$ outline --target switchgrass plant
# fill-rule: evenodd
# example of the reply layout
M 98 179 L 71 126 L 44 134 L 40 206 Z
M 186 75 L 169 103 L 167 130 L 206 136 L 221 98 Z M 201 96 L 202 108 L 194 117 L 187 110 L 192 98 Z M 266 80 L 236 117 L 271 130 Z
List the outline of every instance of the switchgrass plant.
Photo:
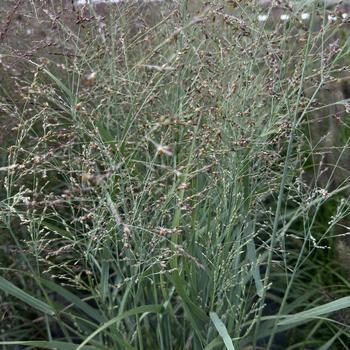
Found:
M 327 255 L 340 232 L 337 227 L 343 225 L 349 210 L 348 201 L 340 196 L 347 188 L 347 181 L 332 187 L 330 181 L 320 188 L 321 169 L 315 162 L 316 147 L 305 131 L 314 109 L 318 92 L 339 68 L 337 61 L 349 53 L 347 40 L 335 52 L 329 44 L 341 26 L 324 23 L 324 30 L 310 30 L 291 14 L 291 23 L 267 29 L 257 19 L 260 9 L 252 2 L 228 6 L 218 1 L 202 5 L 182 1 L 149 8 L 140 3 L 110 7 L 101 18 L 102 9 L 86 6 L 73 13 L 77 23 L 68 23 L 54 3 L 26 9 L 39 18 L 48 12 L 53 22 L 57 53 L 25 55 L 10 49 L 2 54 L 7 67 L 27 67 L 21 76 L 10 78 L 17 94 L 3 97 L 1 114 L 4 122 L 15 121 L 12 131 L 16 137 L 8 145 L 0 170 L 3 182 L 1 207 L 2 247 L 8 253 L 2 260 L 0 283 L 2 310 L 0 344 L 3 349 L 39 348 L 76 349 L 304 349 L 345 349 L 349 343 L 347 314 L 349 283 L 334 259 Z M 326 224 L 319 217 L 329 200 L 335 208 Z M 315 170 L 311 181 L 304 175 L 310 168 Z M 158 10 L 156 18 L 141 16 Z M 305 97 L 305 87 L 313 92 Z

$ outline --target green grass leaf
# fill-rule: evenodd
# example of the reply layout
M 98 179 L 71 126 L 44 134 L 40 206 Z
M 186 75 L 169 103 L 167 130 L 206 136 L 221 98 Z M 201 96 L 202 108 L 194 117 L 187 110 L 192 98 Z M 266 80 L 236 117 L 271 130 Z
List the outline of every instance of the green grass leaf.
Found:
M 102 141 L 107 144 L 111 144 L 112 148 L 116 148 L 115 147 L 113 144 L 114 138 L 110 131 L 105 127 L 101 121 L 100 120 L 97 124 L 98 131 Z
M 278 326 L 290 325 L 297 324 L 301 322 L 310 320 L 341 310 L 345 308 L 350 308 L 350 296 L 347 296 L 328 303 L 323 305 L 312 308 L 312 309 L 297 313 L 297 314 L 285 316 L 285 319 L 279 321 Z
M 255 244 L 253 239 L 249 239 L 248 243 L 247 244 L 247 257 L 249 261 L 252 265 L 252 267 L 251 267 L 254 280 L 255 283 L 258 296 L 261 297 L 263 296 L 263 286 L 260 273 L 259 266 L 257 259 L 256 252 Z
M 203 327 L 203 323 L 207 322 L 208 318 L 206 314 L 194 303 L 192 301 L 186 292 L 186 284 L 184 280 L 179 275 L 178 271 L 174 271 L 170 278 L 175 287 L 177 292 L 181 298 L 183 307 L 191 323 L 191 324 L 195 331 L 201 342 L 204 342 L 202 331 Z
M 222 340 L 219 336 L 215 338 L 203 349 L 206 350 L 211 350 L 217 347 L 222 345 Z
M 47 349 L 68 350 L 75 350 L 78 345 L 78 344 L 64 342 L 58 341 L 3 341 L 5 342 L 0 342 L 0 345 L 7 346 L 16 345 L 20 345 L 28 347 L 40 348 Z M 89 350 L 106 349 L 106 348 L 91 346 L 85 346 L 81 349 L 84 350 Z
M 218 315 L 214 312 L 210 312 L 210 318 L 212 321 L 219 334 L 222 338 L 226 347 L 227 350 L 235 350 L 234 346 L 226 328 L 226 327 L 223 322 L 219 319 Z
M 109 262 L 106 260 L 105 259 L 102 263 L 101 274 L 101 283 L 100 281 L 101 287 L 101 292 L 103 301 L 105 301 L 105 300 L 107 296 L 109 287 L 108 283 L 109 275 Z
M 318 348 L 318 350 L 327 350 L 331 349 L 331 348 L 333 344 L 338 338 L 342 333 L 344 331 L 340 330 L 332 337 L 332 338 L 328 340 L 325 344 Z
M 55 314 L 55 310 L 49 305 L 46 303 L 36 298 L 25 292 L 4 278 L 0 276 L 0 289 L 14 297 L 19 299 L 33 308 L 46 314 L 51 315 L 51 316 Z
M 86 338 L 76 349 L 77 350 L 83 350 L 85 345 L 91 340 L 99 333 L 126 318 L 132 316 L 142 313 L 160 313 L 163 309 L 162 305 L 146 305 L 138 307 L 137 307 L 131 310 L 127 311 L 120 315 L 114 318 L 105 323 L 101 326 L 95 331 Z
M 93 319 L 98 322 L 101 323 L 105 320 L 103 316 L 94 308 L 66 289 L 53 282 L 42 279 L 41 278 L 41 283 L 46 287 L 60 295 L 69 302 L 71 303 Z

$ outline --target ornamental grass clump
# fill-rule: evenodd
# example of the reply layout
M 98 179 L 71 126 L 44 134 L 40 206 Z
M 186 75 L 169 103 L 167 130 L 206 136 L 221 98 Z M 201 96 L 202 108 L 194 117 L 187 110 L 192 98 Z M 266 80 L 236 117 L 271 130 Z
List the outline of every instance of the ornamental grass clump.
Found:
M 343 22 L 325 23 L 320 31 L 300 22 L 298 10 L 290 9 L 290 23 L 280 22 L 272 30 L 257 20 L 262 10 L 251 1 L 232 7 L 218 1 L 199 4 L 184 1 L 159 4 L 127 4 L 72 7 L 67 2 L 20 5 L 9 17 L 22 10 L 26 19 L 33 15 L 41 25 L 50 25 L 50 45 L 37 45 L 35 50 L 17 46 L 6 33 L 1 38 L 4 42 L 1 59 L 7 90 L 2 92 L 0 118 L 8 128 L 0 133 L 7 147 L 2 149 L 1 246 L 7 254 L 1 259 L 0 296 L 2 303 L 0 343 L 4 349 L 37 348 L 78 349 L 226 349 L 330 348 L 342 348 L 349 342 L 345 309 L 350 306 L 347 281 L 331 254 L 336 255 L 336 236 L 347 234 L 337 228 L 344 224 L 349 208 L 347 199 L 342 195 L 349 185 L 345 176 L 341 182 L 323 182 L 323 170 L 317 160 L 323 151 L 315 143 L 308 131 L 317 108 L 319 90 L 345 66 L 342 60 L 348 53 L 348 40 L 339 41 L 339 49 L 335 51 L 329 41 L 342 30 Z M 330 216 L 326 224 L 321 214 L 324 210 Z M 337 293 L 331 288 L 340 282 L 342 286 Z

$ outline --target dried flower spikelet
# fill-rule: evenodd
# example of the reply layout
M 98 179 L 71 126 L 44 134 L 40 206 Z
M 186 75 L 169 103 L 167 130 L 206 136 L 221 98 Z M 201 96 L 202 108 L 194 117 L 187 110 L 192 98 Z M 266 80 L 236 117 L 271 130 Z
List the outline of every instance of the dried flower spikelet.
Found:
M 126 224 L 124 224 L 123 227 L 123 234 L 127 236 L 131 235 L 130 234 L 130 229 L 128 225 Z
M 166 236 L 166 235 L 168 231 L 166 228 L 162 227 L 161 227 L 159 231 L 159 234 L 162 236 Z
M 344 105 L 346 113 L 350 113 L 350 104 L 349 103 L 345 103 Z
M 49 59 L 45 57 L 42 57 L 39 59 L 43 66 L 44 65 L 48 65 L 50 63 Z
M 89 173 L 83 173 L 81 177 L 81 180 L 83 184 L 96 185 L 98 186 L 102 184 L 104 179 L 104 176 L 102 175 L 93 174 Z
M 229 96 L 230 95 L 234 94 L 237 90 L 237 84 L 235 83 L 233 83 L 230 88 L 229 92 Z
M 162 236 L 166 236 L 171 234 L 174 233 L 173 229 L 166 228 L 164 227 L 160 227 L 159 230 L 159 235 Z
M 242 1 L 240 0 L 227 0 L 227 4 L 232 8 L 237 8 L 235 7 L 239 6 L 239 3 Z
M 81 181 L 84 183 L 88 183 L 92 181 L 94 177 L 92 174 L 87 173 L 83 173 L 81 177 Z
M 189 184 L 188 186 L 188 183 L 184 182 L 182 183 L 178 186 L 178 190 L 182 190 L 188 188 Z
M 156 146 L 157 152 L 158 153 L 162 155 L 163 154 L 168 156 L 172 156 L 173 155 L 169 146 L 158 145 Z
M 319 189 L 318 192 L 323 198 L 328 198 L 329 194 L 327 190 L 323 189 Z
M 92 72 L 91 73 L 87 75 L 86 79 L 86 83 L 89 87 L 90 86 L 96 83 L 97 73 L 94 71 Z

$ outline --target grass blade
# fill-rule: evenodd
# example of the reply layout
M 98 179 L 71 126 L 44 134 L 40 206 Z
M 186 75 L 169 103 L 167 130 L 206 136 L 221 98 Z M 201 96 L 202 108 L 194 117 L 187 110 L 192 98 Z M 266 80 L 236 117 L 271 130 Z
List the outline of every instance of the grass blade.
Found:
M 5 346 L 18 345 L 35 347 L 36 348 L 50 349 L 65 350 L 75 350 L 78 345 L 78 344 L 64 342 L 58 341 L 3 341 L 5 342 L 0 342 L 0 345 Z M 106 348 L 91 346 L 85 346 L 81 349 L 84 350 L 89 350 L 106 349 Z
M 350 296 L 347 296 L 328 303 L 320 306 L 318 306 L 306 311 L 300 312 L 296 314 L 284 317 L 286 318 L 278 322 L 278 326 L 291 325 L 299 323 L 302 321 L 312 320 L 312 319 L 320 317 L 324 315 L 350 307 Z
M 326 350 L 331 349 L 331 347 L 333 344 L 338 338 L 342 333 L 342 330 L 339 330 L 333 337 L 318 349 L 319 350 Z
M 46 287 L 62 296 L 66 300 L 71 303 L 93 319 L 98 322 L 101 323 L 105 320 L 103 316 L 94 308 L 66 289 L 53 282 L 42 279 L 41 278 L 41 283 Z
M 222 345 L 222 339 L 219 337 L 217 337 L 211 341 L 204 349 L 205 350 L 211 350 L 217 347 L 218 346 Z
M 163 308 L 162 305 L 146 305 L 138 307 L 137 307 L 131 310 L 127 311 L 120 315 L 112 319 L 105 323 L 101 326 L 94 332 L 87 337 L 76 349 L 77 350 L 83 350 L 85 345 L 91 340 L 98 334 L 104 330 L 108 328 L 126 318 L 132 316 L 142 313 L 160 313 Z
M 226 327 L 223 322 L 219 319 L 218 315 L 214 312 L 210 312 L 210 317 L 213 323 L 219 334 L 222 338 L 226 347 L 227 350 L 235 350 L 234 346 L 226 328 Z
M 247 257 L 251 265 L 252 272 L 256 287 L 258 296 L 262 298 L 263 292 L 263 286 L 260 273 L 259 266 L 257 259 L 256 252 L 255 244 L 253 239 L 250 239 L 247 244 Z
M 101 278 L 101 289 L 102 299 L 104 302 L 107 296 L 109 287 L 108 283 L 109 275 L 109 262 L 106 260 L 105 259 L 102 263 Z
M 204 342 L 203 336 L 201 330 L 203 329 L 202 324 L 207 321 L 207 316 L 197 305 L 192 302 L 190 298 L 187 294 L 185 288 L 185 283 L 178 273 L 178 271 L 174 271 L 171 276 L 171 280 L 175 287 L 177 292 L 181 298 L 183 305 L 185 311 L 195 331 L 201 342 Z
M 4 278 L 0 276 L 0 289 L 14 297 L 19 299 L 33 308 L 46 314 L 51 315 L 51 316 L 55 314 L 55 311 L 51 306 L 44 302 L 30 295 L 19 288 Z

